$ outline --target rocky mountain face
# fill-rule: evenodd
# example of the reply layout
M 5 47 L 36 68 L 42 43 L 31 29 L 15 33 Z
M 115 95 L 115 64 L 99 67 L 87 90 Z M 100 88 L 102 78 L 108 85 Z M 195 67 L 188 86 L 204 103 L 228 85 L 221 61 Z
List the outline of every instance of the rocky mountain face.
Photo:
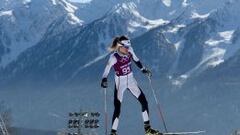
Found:
M 77 10 L 77 7 L 71 4 L 64 0 L 44 0 L 40 1 L 32 0 L 34 1 L 28 0 L 22 0 L 18 1 L 10 0 L 1 0 L 0 17 L 0 29 L 1 33 L 0 37 L 0 46 L 1 50 L 0 59 L 0 64 L 1 68 L 6 67 L 10 63 L 18 58 L 21 53 L 35 45 L 41 40 L 45 33 L 48 29 L 49 25 L 55 22 L 61 18 L 61 22 L 58 27 L 58 33 L 70 28 L 77 25 L 82 25 L 82 21 L 77 17 L 75 15 L 75 10 Z

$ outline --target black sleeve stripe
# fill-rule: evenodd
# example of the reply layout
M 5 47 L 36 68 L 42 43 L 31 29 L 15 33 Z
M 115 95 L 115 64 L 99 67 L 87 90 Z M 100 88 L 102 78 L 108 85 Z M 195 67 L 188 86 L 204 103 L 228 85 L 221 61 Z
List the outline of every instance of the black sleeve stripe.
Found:
M 139 61 L 134 61 L 138 68 L 142 69 L 143 67 L 142 63 Z

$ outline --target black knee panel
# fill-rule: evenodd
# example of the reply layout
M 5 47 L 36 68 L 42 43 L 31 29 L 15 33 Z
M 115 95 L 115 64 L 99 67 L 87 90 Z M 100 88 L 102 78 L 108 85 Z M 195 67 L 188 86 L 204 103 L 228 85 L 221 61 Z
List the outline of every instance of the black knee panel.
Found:
M 121 109 L 121 102 L 117 99 L 115 99 L 114 101 L 114 105 L 115 109 L 114 107 L 114 114 L 117 116 L 115 117 L 119 117 Z
M 138 98 L 138 99 L 142 106 L 142 112 L 146 111 L 149 112 L 148 109 L 148 103 L 146 99 L 144 94 L 143 93 L 142 91 L 140 95 Z
M 118 99 L 116 86 L 115 85 L 114 98 L 114 112 L 112 121 L 116 120 L 114 119 L 118 117 L 119 118 L 121 110 L 121 103 L 119 99 Z

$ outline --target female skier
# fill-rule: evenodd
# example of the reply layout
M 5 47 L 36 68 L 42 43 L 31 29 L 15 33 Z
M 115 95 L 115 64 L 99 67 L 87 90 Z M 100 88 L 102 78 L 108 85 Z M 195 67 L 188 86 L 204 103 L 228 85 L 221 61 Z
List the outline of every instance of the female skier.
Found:
M 132 47 L 131 48 L 131 43 L 129 39 L 125 36 L 120 36 L 122 37 L 117 37 L 114 39 L 110 48 L 113 52 L 110 56 L 110 58 L 105 68 L 102 79 L 101 83 L 101 87 L 106 88 L 108 87 L 107 78 L 108 75 L 112 66 L 114 66 L 113 67 L 115 71 L 115 82 L 114 103 L 114 111 L 112 119 L 112 127 L 111 134 L 109 135 L 117 135 L 117 129 L 119 122 L 119 120 L 121 105 L 123 98 L 123 94 L 126 89 L 130 90 L 130 91 L 137 99 L 140 103 L 142 107 L 142 115 L 144 123 L 144 127 L 146 135 L 163 135 L 160 132 L 151 128 L 149 118 L 149 114 L 148 103 L 143 92 L 142 91 L 138 86 L 136 81 L 133 75 L 131 65 L 131 60 L 133 60 L 137 66 L 138 67 L 140 68 L 142 72 L 148 76 L 151 76 L 151 71 L 144 67 L 143 66 L 138 58 L 135 54 Z

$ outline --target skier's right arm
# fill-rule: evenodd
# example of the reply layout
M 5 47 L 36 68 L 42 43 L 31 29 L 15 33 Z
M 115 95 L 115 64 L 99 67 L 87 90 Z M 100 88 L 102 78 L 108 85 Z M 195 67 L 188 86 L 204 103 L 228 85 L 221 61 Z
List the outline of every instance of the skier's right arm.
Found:
M 107 78 L 111 68 L 117 61 L 114 55 L 112 55 L 114 54 L 110 55 L 110 57 L 106 66 L 102 77 L 101 86 L 103 88 L 107 88 L 108 87 Z
M 129 50 L 131 53 L 133 57 L 133 59 L 135 63 L 137 66 L 138 67 L 139 67 L 142 72 L 143 73 L 149 77 L 153 76 L 152 75 L 151 71 L 143 66 L 139 59 L 136 55 L 132 47 L 130 47 Z

